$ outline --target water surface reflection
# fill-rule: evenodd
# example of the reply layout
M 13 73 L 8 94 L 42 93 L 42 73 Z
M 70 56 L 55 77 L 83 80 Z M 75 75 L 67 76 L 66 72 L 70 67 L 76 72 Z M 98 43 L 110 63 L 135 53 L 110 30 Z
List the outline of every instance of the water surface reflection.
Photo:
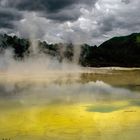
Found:
M 21 139 L 50 140 L 94 140 L 92 139 L 101 140 L 131 140 L 135 140 L 139 137 L 140 125 L 140 76 L 140 70 L 124 70 L 101 69 L 94 71 L 71 73 L 52 73 L 40 75 L 27 75 L 5 74 L 0 74 L 0 138 L 10 138 L 16 140 Z

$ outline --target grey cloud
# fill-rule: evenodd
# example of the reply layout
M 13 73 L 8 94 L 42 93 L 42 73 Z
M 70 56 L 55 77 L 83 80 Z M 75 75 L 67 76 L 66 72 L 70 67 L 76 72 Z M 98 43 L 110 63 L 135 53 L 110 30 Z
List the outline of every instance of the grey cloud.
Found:
M 110 17 L 106 17 L 104 20 L 103 18 L 101 22 L 99 22 L 99 29 L 101 33 L 107 32 L 111 31 L 114 26 L 115 23 L 116 25 L 115 21 L 116 23 L 116 20 L 114 16 L 112 14 Z
M 113 36 L 119 35 L 123 35 L 128 34 L 134 32 L 140 32 L 140 20 L 139 16 L 140 2 L 139 0 L 0 0 L 0 19 L 2 19 L 0 23 L 1 30 L 3 27 L 12 28 L 13 24 L 17 26 L 16 31 L 14 31 L 18 33 L 27 36 L 27 32 L 34 31 L 37 37 L 42 37 L 41 39 L 52 42 L 50 43 L 69 40 L 74 41 L 79 43 L 80 41 L 89 43 L 93 45 L 95 44 L 99 44 Z M 27 21 L 25 22 L 18 21 L 23 13 L 24 16 L 22 21 Z M 24 15 L 28 13 L 29 15 L 32 14 L 28 18 Z M 7 14 L 4 14 L 7 10 Z M 12 9 L 10 11 L 7 9 Z
M 123 11 L 121 11 L 117 13 L 114 14 L 116 15 L 110 15 L 110 17 L 106 17 L 103 21 L 104 27 L 104 31 L 110 31 L 117 28 L 130 30 L 135 28 L 136 27 L 140 25 L 140 21 L 138 13 L 138 7 L 134 7 L 137 9 L 129 8 L 131 9 L 127 9 Z M 134 32 L 135 32 L 135 30 L 131 31 Z M 106 30 L 107 29 L 109 30 Z
M 32 0 L 28 1 L 30 0 L 18 0 L 15 2 L 14 2 L 10 0 L 8 2 L 8 6 L 14 7 L 20 10 L 38 11 L 42 11 L 55 12 L 59 10 L 64 8 L 73 4 L 75 0 L 35 0 L 37 1 Z
M 7 8 L 0 8 L 0 27 L 3 28 L 13 28 L 14 27 L 14 23 L 13 22 L 18 20 L 22 18 L 22 14 L 16 10 L 15 9 Z
M 105 3 L 100 3 L 100 8 L 96 10 L 97 14 L 98 15 L 93 16 L 93 19 L 90 15 L 89 19 L 92 20 L 92 19 L 96 21 L 97 23 L 97 24 L 94 29 L 89 32 L 92 32 L 92 36 L 96 41 L 101 39 L 102 40 L 99 44 L 108 39 L 114 36 L 127 35 L 134 32 L 139 32 L 140 30 L 140 21 L 139 14 L 140 2 L 136 0 L 130 1 L 132 0 L 124 0 L 120 1 L 126 3 L 124 4 L 123 4 L 116 0 L 116 7 L 110 4 L 114 2 L 112 1 L 108 2 L 109 6 L 106 6 L 106 8 L 103 4 Z
M 126 3 L 124 4 L 129 4 L 130 2 L 130 0 L 122 0 L 122 2 Z
M 39 12 L 43 13 L 43 15 L 47 14 L 47 18 L 49 18 L 53 20 L 63 21 L 76 20 L 80 17 L 80 12 L 79 5 L 85 5 L 92 6 L 93 3 L 93 5 L 98 1 L 96 0 L 35 0 L 18 0 L 14 1 L 12 0 L 7 0 L 7 4 L 4 6 L 9 7 L 11 7 L 15 8 L 19 10 L 26 11 L 32 11 Z M 76 14 L 75 12 L 74 14 L 73 9 L 75 10 L 76 8 L 77 12 Z M 69 9 L 71 10 L 66 10 Z
M 17 1 L 13 0 L 15 1 L 11 0 L 7 0 L 8 6 L 14 7 L 21 10 L 25 10 L 38 11 L 38 10 L 40 11 L 45 10 L 43 11 L 53 12 L 57 12 L 57 11 L 65 8 L 75 4 L 88 4 L 88 5 L 92 3 L 94 3 L 98 0 L 35 0 L 37 1 L 33 0 L 15 0 Z
M 52 13 L 48 14 L 47 18 L 58 21 L 62 22 L 65 21 L 74 21 L 78 19 L 80 17 L 81 13 L 80 11 L 76 9 L 70 9 L 72 8 L 68 9 L 65 9 L 60 11 L 56 14 L 57 13 Z

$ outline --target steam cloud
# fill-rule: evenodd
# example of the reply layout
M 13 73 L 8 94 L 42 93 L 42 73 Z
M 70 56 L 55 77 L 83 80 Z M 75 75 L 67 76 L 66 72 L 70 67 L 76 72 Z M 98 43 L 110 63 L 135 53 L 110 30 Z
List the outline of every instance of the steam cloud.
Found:
M 139 94 L 140 93 L 135 91 L 135 92 L 128 89 L 122 88 L 113 87 L 101 81 L 91 82 L 89 82 L 85 84 L 73 82 L 70 84 L 57 84 L 55 83 L 51 84 L 45 83 L 43 84 L 33 83 L 22 81 L 23 82 L 6 83 L 0 84 L 0 91 L 1 89 L 0 97 L 3 98 L 7 98 L 7 100 L 10 96 L 10 99 L 18 100 L 21 104 L 25 105 L 40 104 L 48 104 L 57 102 L 62 103 L 82 103 L 80 102 L 90 103 L 102 101 L 124 100 L 129 99 L 135 99 L 140 98 Z

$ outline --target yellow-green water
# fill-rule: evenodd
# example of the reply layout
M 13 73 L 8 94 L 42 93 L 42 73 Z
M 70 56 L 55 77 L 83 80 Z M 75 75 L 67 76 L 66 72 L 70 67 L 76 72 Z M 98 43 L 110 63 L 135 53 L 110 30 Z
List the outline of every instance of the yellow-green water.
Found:
M 140 134 L 140 70 L 99 70 L 97 74 L 93 71 L 83 73 L 81 72 L 77 74 L 73 73 L 65 74 L 60 73 L 37 76 L 33 75 L 27 76 L 28 75 L 5 74 L 1 74 L 0 79 L 0 139 L 23 140 L 139 140 Z

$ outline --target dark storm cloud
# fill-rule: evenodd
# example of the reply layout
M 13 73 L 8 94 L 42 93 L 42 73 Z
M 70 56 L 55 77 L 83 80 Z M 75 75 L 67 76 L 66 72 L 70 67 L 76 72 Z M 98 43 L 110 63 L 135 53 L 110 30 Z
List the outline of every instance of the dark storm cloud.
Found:
M 98 0 L 13 0 L 15 1 L 11 0 L 6 0 L 8 1 L 7 4 L 8 6 L 15 7 L 18 9 L 23 10 L 39 11 L 46 11 L 50 12 L 50 13 L 59 11 L 60 10 L 75 4 L 89 4 L 94 3 Z
M 133 32 L 140 32 L 140 15 L 139 17 L 140 1 L 138 0 L 0 0 L 0 32 L 6 28 L 14 30 L 17 34 L 21 36 L 24 34 L 26 35 L 34 32 L 34 36 L 39 36 L 38 38 L 45 40 L 51 43 L 64 41 L 67 40 L 74 40 L 80 42 L 86 42 L 92 44 L 99 44 L 113 36 L 129 34 Z M 13 24 L 17 26 L 14 29 Z M 19 17 L 23 14 L 23 18 Z
M 13 28 L 14 25 L 13 25 L 15 21 L 19 20 L 20 18 L 21 20 L 22 14 L 21 16 L 20 12 L 16 11 L 18 10 L 8 8 L 4 9 L 6 8 L 0 8 L 0 28 Z
M 89 5 L 94 4 L 98 1 L 96 0 L 13 0 L 7 0 L 7 3 L 4 5 L 7 7 L 11 7 L 15 8 L 19 10 L 26 11 L 32 11 L 39 12 L 43 13 L 43 15 L 47 14 L 47 18 L 49 18 L 53 20 L 64 21 L 73 20 L 77 20 L 80 15 L 80 11 L 78 11 L 79 10 L 80 10 L 78 6 L 81 5 Z M 77 9 L 77 11 L 77 13 L 75 13 L 74 14 L 73 9 Z M 66 9 L 70 9 L 69 11 Z
M 65 9 L 60 11 L 56 14 L 57 13 L 51 13 L 47 15 L 47 19 L 48 18 L 52 20 L 61 21 L 59 22 L 68 21 L 73 21 L 77 20 L 80 16 L 81 14 L 79 10 L 75 9 Z

